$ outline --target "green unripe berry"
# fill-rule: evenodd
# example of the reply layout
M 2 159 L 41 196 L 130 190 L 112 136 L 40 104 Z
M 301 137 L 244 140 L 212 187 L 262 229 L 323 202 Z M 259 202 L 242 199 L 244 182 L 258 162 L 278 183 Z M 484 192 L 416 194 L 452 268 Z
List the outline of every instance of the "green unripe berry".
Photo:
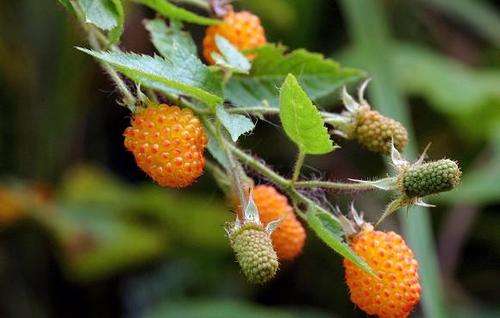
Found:
M 274 277 L 278 269 L 279 264 L 277 256 L 273 248 L 270 236 L 260 225 L 250 223 L 243 226 L 230 234 L 230 239 L 231 245 L 236 254 L 237 261 L 239 263 L 243 273 L 251 283 L 262 284 L 268 281 Z
M 448 159 L 441 159 L 443 160 L 434 161 L 423 164 L 410 167 L 402 172 L 400 184 L 403 192 L 408 198 L 423 197 L 432 194 L 452 190 L 460 181 L 461 172 L 456 162 Z

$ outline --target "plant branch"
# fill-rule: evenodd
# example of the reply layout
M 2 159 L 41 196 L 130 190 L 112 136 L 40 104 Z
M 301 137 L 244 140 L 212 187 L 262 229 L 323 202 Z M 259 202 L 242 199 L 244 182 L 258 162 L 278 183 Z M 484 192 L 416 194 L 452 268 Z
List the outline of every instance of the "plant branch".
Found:
M 253 169 L 259 172 L 270 179 L 279 187 L 283 189 L 287 189 L 290 188 L 290 181 L 283 177 L 278 174 L 254 158 L 230 143 L 226 141 L 226 144 L 230 151 L 244 163 L 248 165 Z
M 72 1 L 73 9 L 74 7 L 78 19 L 83 29 L 87 32 L 89 44 L 93 50 L 102 50 L 104 45 L 105 48 L 110 48 L 113 50 L 117 50 L 118 48 L 112 44 L 106 36 L 92 25 L 85 22 L 84 15 L 79 5 L 76 1 Z M 103 69 L 110 77 L 123 97 L 123 103 L 133 112 L 136 104 L 136 99 L 133 94 L 132 94 L 123 80 L 119 75 L 117 71 L 108 64 L 101 62 L 100 64 Z
M 358 183 L 352 183 L 336 182 L 317 180 L 313 180 L 309 181 L 298 181 L 293 184 L 297 188 L 322 188 L 339 190 L 343 190 L 350 191 L 348 190 L 358 191 L 362 191 L 377 190 L 377 188 L 370 184 Z
M 226 109 L 227 112 L 232 113 L 240 114 L 263 115 L 275 115 L 279 114 L 280 109 L 276 107 L 266 106 L 253 106 L 249 107 L 231 107 Z M 342 127 L 349 123 L 350 119 L 342 115 L 329 112 L 322 111 L 320 113 L 326 123 L 331 125 L 335 127 L 338 126 Z

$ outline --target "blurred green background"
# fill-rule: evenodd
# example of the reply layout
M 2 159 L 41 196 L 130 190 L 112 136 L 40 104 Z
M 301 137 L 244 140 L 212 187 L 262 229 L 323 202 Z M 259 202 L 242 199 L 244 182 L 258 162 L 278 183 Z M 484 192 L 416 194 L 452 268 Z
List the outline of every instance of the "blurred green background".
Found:
M 123 147 L 123 132 L 131 115 L 116 103 L 116 91 L 94 61 L 73 48 L 86 45 L 84 36 L 73 18 L 54 0 L 0 1 L 0 317 L 365 317 L 350 301 L 344 282 L 341 259 L 311 234 L 303 254 L 292 264 L 282 264 L 278 278 L 264 287 L 249 286 L 241 275 L 224 235 L 223 225 L 234 217 L 209 175 L 204 176 L 192 187 L 184 191 L 161 189 L 146 178 Z M 500 21 L 500 3 L 494 1 L 456 0 L 415 0 L 411 1 L 377 0 L 245 0 L 235 5 L 251 10 L 261 17 L 270 41 L 284 43 L 292 49 L 302 47 L 333 57 L 346 65 L 366 69 L 374 79 L 373 96 L 373 106 L 383 112 L 411 120 L 414 144 L 420 151 L 431 141 L 430 158 L 448 157 L 459 161 L 465 174 L 460 188 L 430 200 L 439 206 L 431 210 L 433 241 L 438 257 L 446 305 L 441 317 L 500 317 Z M 342 149 L 328 156 L 308 158 L 304 177 L 323 176 L 334 179 L 382 177 L 386 172 L 383 159 L 353 144 L 338 139 Z M 251 148 L 282 173 L 288 175 L 296 153 L 273 118 L 259 122 L 255 133 L 243 140 L 243 146 Z M 153 50 L 141 21 L 152 16 L 150 10 L 134 5 L 127 5 L 128 19 L 122 49 L 150 54 Z M 344 208 L 353 200 L 374 221 L 388 199 L 379 193 L 329 193 L 330 200 Z M 325 109 L 340 110 L 337 95 L 320 103 Z M 401 231 L 395 216 L 383 226 Z M 196 40 L 203 37 L 203 28 L 190 26 Z M 414 317 L 431 317 L 428 312 L 417 308 Z M 385 97 L 395 96 L 392 103 L 377 105 Z M 395 110 L 396 103 L 408 108 Z M 278 152 L 274 144 L 285 145 Z

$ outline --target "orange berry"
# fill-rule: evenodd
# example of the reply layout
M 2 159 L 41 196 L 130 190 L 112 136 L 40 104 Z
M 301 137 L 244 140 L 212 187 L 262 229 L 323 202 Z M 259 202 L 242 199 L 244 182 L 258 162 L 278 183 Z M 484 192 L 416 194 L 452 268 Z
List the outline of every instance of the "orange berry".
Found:
M 126 128 L 124 133 L 125 139 L 124 143 L 126 148 L 133 153 L 139 167 L 161 186 L 179 188 L 191 185 L 203 172 L 205 163 L 204 154 L 204 149 L 207 143 L 207 139 L 202 125 L 197 117 L 187 108 L 182 109 L 178 107 L 163 104 L 158 106 L 151 106 L 140 110 L 133 116 L 130 127 Z
M 355 236 L 351 242 L 350 246 L 359 256 L 365 260 L 378 276 L 377 278 L 371 276 L 348 260 L 344 259 L 345 275 L 351 296 L 351 301 L 367 313 L 371 315 L 376 315 L 382 318 L 406 318 L 419 301 L 421 288 L 419 283 L 418 264 L 412 251 L 398 234 L 391 232 L 374 231 L 372 225 L 366 224 L 360 233 Z
M 259 185 L 253 188 L 253 198 L 258 210 L 261 221 L 265 226 L 270 222 L 278 219 L 287 214 L 285 219 L 271 235 L 273 246 L 280 260 L 291 260 L 298 256 L 302 250 L 306 239 L 306 233 L 302 225 L 297 219 L 292 207 L 290 206 L 286 197 L 278 192 L 274 187 L 267 185 Z
M 209 64 L 213 64 L 215 63 L 211 56 L 212 51 L 218 52 L 218 51 L 215 41 L 215 35 L 218 34 L 224 37 L 233 45 L 240 50 L 255 48 L 266 44 L 266 39 L 264 30 L 260 23 L 260 19 L 255 15 L 247 11 L 235 12 L 231 10 L 224 16 L 222 23 L 215 25 L 209 26 L 206 30 L 205 36 L 203 40 L 203 55 Z M 250 59 L 255 56 L 247 55 Z

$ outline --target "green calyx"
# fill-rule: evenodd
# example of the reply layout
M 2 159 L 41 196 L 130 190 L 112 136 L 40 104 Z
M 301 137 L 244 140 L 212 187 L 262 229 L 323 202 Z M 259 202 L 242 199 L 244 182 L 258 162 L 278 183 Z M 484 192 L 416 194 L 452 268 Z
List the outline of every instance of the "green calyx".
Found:
M 254 223 L 247 223 L 237 229 L 229 235 L 231 246 L 235 252 L 238 263 L 239 263 L 243 273 L 247 278 L 249 282 L 256 284 L 262 284 L 273 278 L 278 270 L 279 264 L 277 256 L 273 248 L 270 236 L 262 226 Z
M 402 171 L 400 178 L 400 186 L 403 193 L 409 198 L 422 197 L 433 194 L 450 190 L 457 186 L 460 180 L 461 172 L 456 162 L 448 159 L 441 159 L 441 160 L 429 162 L 424 164 L 412 166 Z

